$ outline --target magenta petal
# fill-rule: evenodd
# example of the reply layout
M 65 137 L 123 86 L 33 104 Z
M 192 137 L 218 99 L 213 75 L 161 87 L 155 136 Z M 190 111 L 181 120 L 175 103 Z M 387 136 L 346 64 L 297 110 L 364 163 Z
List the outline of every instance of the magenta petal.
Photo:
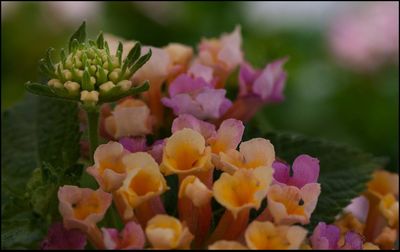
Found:
M 299 188 L 303 187 L 305 184 L 312 183 L 316 183 L 318 179 L 320 167 L 319 166 L 319 160 L 308 155 L 304 154 L 303 155 L 299 155 L 294 161 L 292 166 L 293 172 L 293 177 L 290 178 L 289 183 L 291 185 L 297 186 Z
M 246 62 L 241 64 L 239 72 L 239 76 L 238 78 L 240 91 L 239 95 L 242 96 L 247 95 L 249 91 L 249 88 L 251 92 L 251 86 L 253 83 L 256 77 L 257 76 L 258 76 L 257 72 L 253 69 L 249 63 Z
M 48 231 L 47 237 L 43 241 L 41 244 L 41 249 L 45 250 L 60 249 L 72 249 L 70 250 L 79 249 L 84 249 L 86 245 L 86 236 L 82 231 L 75 229 L 66 230 L 61 222 L 56 223 L 52 224 Z
M 102 228 L 103 235 L 105 247 L 108 249 L 143 249 L 145 242 L 145 236 L 141 226 L 133 221 L 126 224 L 123 230 L 119 234 L 117 229 L 111 228 Z
M 211 84 L 207 83 L 203 78 L 197 78 L 193 79 L 192 77 L 187 74 L 181 74 L 170 84 L 169 89 L 169 95 L 172 97 L 178 94 L 194 92 L 195 91 L 201 89 L 205 87 L 211 87 Z
M 119 140 L 119 143 L 123 145 L 124 149 L 125 149 L 132 153 L 137 152 L 145 151 L 147 148 L 146 142 L 146 138 L 144 137 L 124 137 Z
M 159 165 L 161 163 L 162 159 L 163 152 L 165 141 L 166 140 L 162 139 L 154 142 L 151 148 L 148 152 L 156 161 Z
M 232 105 L 232 101 L 226 98 L 224 98 L 221 105 L 219 109 L 219 115 L 221 116 L 225 114 Z
M 290 166 L 282 162 L 278 161 L 274 161 L 272 165 L 272 166 L 274 170 L 273 176 L 276 181 L 280 183 L 287 184 L 290 178 Z
M 323 222 L 319 222 L 317 226 L 315 228 L 311 237 L 310 238 L 311 244 L 313 249 L 337 249 L 338 247 L 338 242 L 340 238 L 340 229 L 334 225 L 327 225 Z
M 179 130 L 186 128 L 189 128 L 197 131 L 202 134 L 205 139 L 212 137 L 216 134 L 215 125 L 212 124 L 198 119 L 195 117 L 189 114 L 182 114 L 175 118 L 174 120 L 171 129 L 172 133 L 174 133 Z
M 346 233 L 345 238 L 345 243 L 343 247 L 340 249 L 355 250 L 362 250 L 363 242 L 362 238 L 358 233 L 349 231 L 349 232 Z
M 201 93 L 197 95 L 196 100 L 199 103 L 202 108 L 203 112 L 203 116 L 199 117 L 200 118 L 215 119 L 220 117 L 220 113 L 221 109 L 222 108 L 226 110 L 224 112 L 229 108 L 231 104 L 225 102 L 227 102 L 225 97 L 226 91 L 225 89 L 217 89 L 205 88 Z
M 176 95 L 171 98 L 167 98 L 165 97 L 161 99 L 161 102 L 167 107 L 171 108 L 173 111 L 175 115 L 185 114 L 189 114 L 196 115 L 198 118 L 202 111 L 200 105 L 195 101 L 193 99 L 189 94 L 180 94 Z
M 287 57 L 275 61 L 267 65 L 261 73 L 254 82 L 252 89 L 254 93 L 263 99 L 263 101 L 268 102 L 280 101 L 283 97 L 283 89 L 286 79 L 286 74 L 283 69 L 283 64 L 287 61 Z

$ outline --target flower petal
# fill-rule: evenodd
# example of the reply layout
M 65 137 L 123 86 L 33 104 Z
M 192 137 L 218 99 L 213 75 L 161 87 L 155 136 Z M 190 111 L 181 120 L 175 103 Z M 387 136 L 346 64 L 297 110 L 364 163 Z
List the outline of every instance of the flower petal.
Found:
M 68 230 L 64 228 L 63 224 L 61 222 L 57 222 L 52 224 L 48 231 L 48 233 L 45 239 L 41 244 L 41 249 L 45 250 L 68 249 L 73 250 L 78 249 L 80 250 L 85 248 L 86 244 L 86 237 L 84 233 L 77 229 L 72 229 Z
M 112 198 L 111 194 L 105 192 L 100 189 L 95 191 L 91 189 L 66 185 L 59 188 L 58 192 L 59 206 L 59 210 L 63 218 L 64 226 L 68 229 L 76 228 L 86 232 L 91 228 L 96 225 L 96 223 L 102 220 L 107 210 L 111 204 Z
M 248 208 L 254 208 L 258 209 L 267 193 L 268 188 L 272 180 L 272 176 L 273 170 L 264 167 L 253 170 L 238 170 L 232 175 L 223 172 L 218 180 L 214 182 L 213 189 L 213 195 L 218 202 L 230 211 L 231 211 L 235 218 L 241 210 Z
M 222 240 L 215 242 L 208 246 L 208 250 L 247 250 L 247 247 L 236 241 L 233 241 Z
M 268 221 L 265 222 L 253 221 L 248 227 L 245 233 L 245 237 L 247 246 L 251 249 L 261 249 L 265 250 L 274 249 L 299 249 L 304 239 L 306 238 L 307 232 L 305 229 L 299 226 L 276 226 L 272 223 Z
M 150 220 L 149 220 L 146 227 L 145 232 L 150 243 L 152 244 L 153 248 L 160 249 L 188 249 L 193 238 L 193 236 L 190 232 L 187 227 L 182 224 L 179 220 L 173 217 L 166 215 L 157 215 Z
M 104 242 L 106 249 L 143 249 L 145 242 L 145 236 L 143 231 L 140 225 L 132 221 L 126 223 L 124 228 L 120 234 L 118 234 L 118 230 L 113 228 L 101 228 L 104 238 Z
M 206 185 L 201 182 L 200 179 L 192 175 L 190 175 L 185 178 L 181 183 L 179 188 L 179 192 L 178 194 L 179 198 L 186 197 L 190 199 L 196 207 L 200 207 L 206 204 L 211 200 L 212 196 L 212 191 L 208 189 Z
M 216 135 L 215 125 L 214 125 L 210 123 L 199 120 L 195 117 L 189 114 L 182 114 L 175 118 L 173 122 L 171 129 L 172 133 L 174 133 L 179 130 L 181 130 L 185 128 L 189 128 L 198 131 L 206 140 Z

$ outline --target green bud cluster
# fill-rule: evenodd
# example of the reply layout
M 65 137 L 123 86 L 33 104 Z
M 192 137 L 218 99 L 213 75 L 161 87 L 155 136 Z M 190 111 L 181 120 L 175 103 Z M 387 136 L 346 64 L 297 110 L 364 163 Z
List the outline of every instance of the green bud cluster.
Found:
M 60 62 L 53 64 L 51 57 L 51 53 L 54 48 L 49 48 L 45 57 L 39 61 L 39 69 L 51 79 L 47 83 L 47 88 L 40 84 L 28 82 L 26 85 L 28 90 L 39 95 L 55 96 L 59 98 L 78 100 L 87 106 L 94 106 L 102 103 L 115 101 L 129 95 L 139 92 L 147 90 L 148 84 L 146 83 L 138 88 L 133 87 L 132 82 L 129 80 L 134 73 L 148 61 L 151 56 L 151 50 L 146 54 L 140 57 L 141 51 L 141 46 L 139 42 L 132 48 L 125 59 L 122 59 L 123 47 L 120 41 L 115 55 L 111 53 L 107 42 L 101 32 L 95 41 L 91 40 L 85 41 L 86 36 L 85 23 L 83 23 L 70 39 L 68 53 L 67 55 L 64 49 L 61 49 L 60 56 Z

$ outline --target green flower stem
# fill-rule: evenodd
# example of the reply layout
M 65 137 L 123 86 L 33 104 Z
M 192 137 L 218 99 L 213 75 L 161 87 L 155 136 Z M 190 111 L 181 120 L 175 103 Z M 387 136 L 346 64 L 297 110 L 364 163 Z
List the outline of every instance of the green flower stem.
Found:
M 89 109 L 85 109 L 87 113 L 88 122 L 90 151 L 89 153 L 91 162 L 92 165 L 94 162 L 94 152 L 96 149 L 98 145 L 98 134 L 99 114 L 99 110 L 97 106 L 94 110 L 94 108 Z

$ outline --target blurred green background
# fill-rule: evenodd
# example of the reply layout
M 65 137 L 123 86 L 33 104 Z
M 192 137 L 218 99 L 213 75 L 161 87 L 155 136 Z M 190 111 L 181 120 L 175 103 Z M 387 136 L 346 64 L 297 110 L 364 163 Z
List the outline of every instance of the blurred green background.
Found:
M 25 91 L 22 84 L 29 80 L 37 80 L 39 76 L 37 63 L 49 46 L 58 49 L 66 46 L 69 37 L 83 20 L 87 21 L 89 37 L 94 37 L 99 30 L 129 39 L 136 39 L 145 44 L 162 47 L 170 42 L 179 42 L 195 47 L 202 37 L 217 37 L 224 32 L 231 32 L 237 23 L 242 26 L 244 57 L 256 67 L 262 67 L 272 60 L 288 55 L 290 59 L 286 66 L 288 79 L 285 91 L 286 100 L 280 104 L 267 106 L 250 122 L 267 130 L 271 129 L 296 132 L 349 144 L 380 156 L 389 156 L 390 162 L 386 168 L 390 170 L 398 170 L 398 127 L 399 73 L 397 64 L 385 64 L 375 71 L 357 72 L 338 65 L 328 47 L 327 26 L 336 19 L 334 13 L 347 8 L 361 7 L 367 3 L 358 3 L 359 7 L 336 3 L 305 3 L 295 5 L 287 3 L 235 2 L 66 2 L 34 2 L 2 2 L 2 30 L 1 105 L 3 110 L 23 99 Z

